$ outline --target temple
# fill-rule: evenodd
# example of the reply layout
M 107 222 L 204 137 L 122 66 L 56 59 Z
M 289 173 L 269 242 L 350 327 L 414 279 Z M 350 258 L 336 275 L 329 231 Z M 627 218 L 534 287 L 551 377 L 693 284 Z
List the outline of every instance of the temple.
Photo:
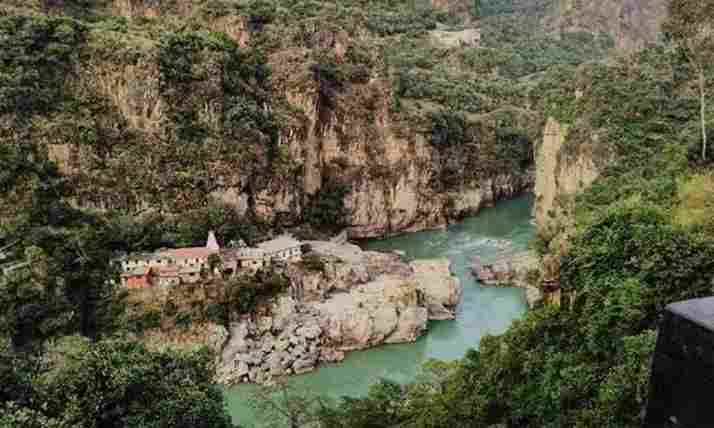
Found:
M 156 286 L 167 287 L 187 283 L 195 283 L 205 277 L 220 273 L 230 276 L 243 272 L 248 273 L 254 272 L 277 261 L 286 262 L 300 259 L 302 255 L 301 242 L 286 235 L 262 243 L 255 247 L 248 247 L 242 243 L 236 248 L 221 248 L 213 231 L 209 231 L 205 246 L 173 249 L 162 249 L 152 253 L 136 253 L 118 259 L 121 268 L 121 285 L 131 289 L 141 289 Z

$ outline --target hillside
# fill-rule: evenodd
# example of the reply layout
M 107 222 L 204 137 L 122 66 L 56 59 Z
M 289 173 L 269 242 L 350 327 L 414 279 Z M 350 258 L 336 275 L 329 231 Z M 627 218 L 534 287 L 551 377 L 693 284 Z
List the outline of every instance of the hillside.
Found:
M 269 229 L 302 225 L 347 227 L 352 237 L 361 238 L 437 226 L 532 187 L 532 146 L 540 137 L 544 119 L 534 100 L 533 84 L 513 79 L 540 71 L 553 64 L 575 64 L 602 57 L 614 43 L 595 27 L 553 36 L 542 23 L 556 11 L 544 1 L 525 7 L 516 2 L 483 2 L 482 19 L 476 17 L 472 1 L 419 1 L 307 2 L 206 0 L 201 1 L 79 0 L 31 2 L 3 0 L 3 28 L 10 95 L 5 102 L 6 145 L 29 141 L 36 158 L 55 162 L 69 185 L 66 196 L 75 206 L 131 216 L 142 212 L 142 224 L 156 220 L 175 230 L 176 214 L 191 213 L 188 218 L 206 217 L 205 210 L 234 210 L 243 223 Z M 483 48 L 477 48 L 479 27 L 483 34 Z

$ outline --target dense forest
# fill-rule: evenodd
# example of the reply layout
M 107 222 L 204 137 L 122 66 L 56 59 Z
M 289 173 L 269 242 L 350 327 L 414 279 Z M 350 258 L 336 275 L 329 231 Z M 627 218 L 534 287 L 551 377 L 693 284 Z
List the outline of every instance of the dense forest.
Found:
M 502 335 L 484 338 L 479 347 L 455 363 L 431 362 L 414 384 L 379 383 L 364 398 L 329 402 L 317 398 L 284 421 L 285 426 L 360 427 L 639 427 L 647 399 L 649 368 L 659 316 L 667 303 L 711 294 L 714 288 L 714 178 L 709 135 L 713 6 L 702 2 L 673 0 L 660 40 L 634 52 L 614 52 L 615 36 L 605 31 L 555 31 L 544 23 L 566 2 L 542 0 L 421 1 L 375 0 L 348 1 L 218 0 L 186 1 L 0 0 L 0 262 L 4 268 L 0 293 L 0 427 L 232 427 L 220 390 L 213 382 L 213 356 L 206 350 L 151 349 L 136 339 L 142 335 L 111 260 L 117 253 L 199 243 L 211 229 L 225 240 L 252 239 L 285 227 L 309 226 L 310 234 L 345 226 L 345 197 L 350 191 L 349 159 L 326 166 L 318 191 L 304 193 L 287 218 L 261 216 L 259 196 L 277 183 L 292 183 L 307 167 L 284 141 L 305 136 L 306 112 L 288 101 L 293 94 L 314 93 L 319 126 L 342 120 L 341 145 L 378 140 L 380 111 L 387 109 L 396 131 L 426 140 L 432 153 L 430 186 L 442 192 L 502 171 L 524 171 L 531 167 L 546 118 L 569 126 L 562 161 L 586 148 L 602 174 L 584 193 L 558 201 L 561 209 L 533 244 L 544 270 L 558 275 L 566 297 L 562 305 L 535 308 Z M 479 22 L 482 46 L 444 46 L 431 42 L 431 31 L 460 31 Z M 232 184 L 249 195 L 244 211 L 213 195 Z M 390 170 L 371 160 L 354 173 L 389 179 Z M 133 69 L 132 85 L 116 84 L 116 69 Z M 377 145 L 367 147 L 375 160 L 385 156 Z M 349 135 L 349 129 L 362 129 L 365 135 Z M 382 81 L 379 90 L 366 82 Z M 138 107 L 133 100 L 150 100 Z

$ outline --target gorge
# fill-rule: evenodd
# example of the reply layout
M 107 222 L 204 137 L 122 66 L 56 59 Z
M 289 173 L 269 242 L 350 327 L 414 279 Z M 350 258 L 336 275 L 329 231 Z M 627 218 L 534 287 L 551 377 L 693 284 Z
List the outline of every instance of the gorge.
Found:
M 427 427 L 639 427 L 661 311 L 671 302 L 708 296 L 714 291 L 714 174 L 707 153 L 709 66 L 693 57 L 690 28 L 704 28 L 699 54 L 710 55 L 712 3 L 677 0 L 335 0 L 0 0 L 0 306 L 0 426 L 63 427 L 191 426 L 201 428 L 245 428 L 263 420 L 248 408 L 252 391 L 287 374 L 290 384 L 331 397 L 316 408 L 297 406 L 309 423 L 278 414 L 273 425 L 324 428 Z M 118 254 L 202 246 L 208 231 L 215 231 L 222 248 L 252 247 L 286 233 L 303 243 L 306 257 L 246 275 L 224 276 L 215 256 L 190 286 L 150 287 L 144 294 L 121 288 L 113 261 Z M 484 264 L 527 249 L 538 267 L 527 271 L 528 284 L 557 291 L 559 298 L 525 307 L 536 288 L 482 287 L 468 272 L 471 256 L 480 256 Z
M 363 246 L 366 250 L 385 251 L 402 250 L 407 258 L 416 260 L 446 257 L 450 260 L 453 272 L 462 284 L 463 289 L 455 320 L 429 322 L 428 331 L 414 343 L 382 346 L 368 350 L 348 353 L 344 361 L 334 364 L 323 365 L 314 372 L 291 378 L 298 389 L 337 398 L 344 395 L 358 397 L 366 394 L 370 385 L 384 377 L 404 384 L 413 381 L 424 363 L 433 358 L 449 361 L 461 358 L 469 348 L 477 347 L 483 335 L 499 334 L 526 311 L 524 292 L 517 288 L 485 287 L 478 284 L 470 273 L 471 257 L 479 255 L 489 262 L 501 255 L 522 251 L 534 235 L 534 227 L 531 223 L 533 196 L 524 196 L 484 210 L 477 217 L 469 218 L 446 229 L 407 234 L 388 239 L 366 241 Z M 248 405 L 254 386 L 242 385 L 225 391 L 228 407 L 235 422 L 251 428 L 257 421 L 255 411 Z M 502 248 L 496 245 L 504 240 L 512 244 Z

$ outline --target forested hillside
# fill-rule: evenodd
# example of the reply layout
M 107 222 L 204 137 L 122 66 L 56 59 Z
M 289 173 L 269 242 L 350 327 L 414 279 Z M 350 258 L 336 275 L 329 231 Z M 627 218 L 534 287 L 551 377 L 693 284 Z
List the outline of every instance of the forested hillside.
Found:
M 174 232 L 148 244 L 176 245 L 206 235 L 182 233 L 175 219 L 200 219 L 209 211 L 220 229 L 235 213 L 244 224 L 270 229 L 306 224 L 347 227 L 354 238 L 372 236 L 439 225 L 531 186 L 532 144 L 539 139 L 543 120 L 532 100 L 539 98 L 530 82 L 513 80 L 542 71 L 552 64 L 574 64 L 603 57 L 614 44 L 610 35 L 578 31 L 555 34 L 546 32 L 541 20 L 557 12 L 547 1 L 526 7 L 508 2 L 474 2 L 385 1 L 345 2 L 214 1 L 73 1 L 19 2 L 6 0 L 2 28 L 6 69 L 5 140 L 13 146 L 28 140 L 36 163 L 45 160 L 55 163 L 66 182 L 66 197 L 74 206 L 128 216 L 141 227 L 158 224 Z M 481 28 L 483 49 L 474 39 Z
M 590 7 L 580 2 L 537 0 L 363 0 L 359 1 L 277 0 L 0 0 L 0 261 L 7 270 L 0 279 L 2 347 L 0 357 L 0 427 L 184 426 L 229 427 L 219 390 L 212 385 L 213 358 L 205 352 L 152 351 L 136 342 L 137 328 L 110 260 L 120 252 L 198 244 L 212 228 L 225 241 L 242 238 L 249 241 L 287 228 L 309 236 L 346 228 L 355 239 L 437 226 L 531 187 L 546 122 L 561 124 L 563 144 L 553 156 L 556 173 L 587 159 L 597 179 L 578 194 L 555 193 L 534 246 L 541 258 L 541 277 L 558 278 L 567 297 L 562 305 L 536 308 L 501 336 L 487 338 L 460 362 L 430 364 L 421 381 L 411 385 L 379 384 L 365 399 L 348 399 L 313 411 L 323 427 L 339 427 L 638 426 L 646 399 L 649 365 L 659 313 L 671 301 L 712 294 L 714 271 L 714 174 L 707 147 L 712 43 L 706 23 L 714 14 L 675 0 L 665 38 L 657 30 L 667 13 L 665 2 L 625 1 L 617 7 Z

